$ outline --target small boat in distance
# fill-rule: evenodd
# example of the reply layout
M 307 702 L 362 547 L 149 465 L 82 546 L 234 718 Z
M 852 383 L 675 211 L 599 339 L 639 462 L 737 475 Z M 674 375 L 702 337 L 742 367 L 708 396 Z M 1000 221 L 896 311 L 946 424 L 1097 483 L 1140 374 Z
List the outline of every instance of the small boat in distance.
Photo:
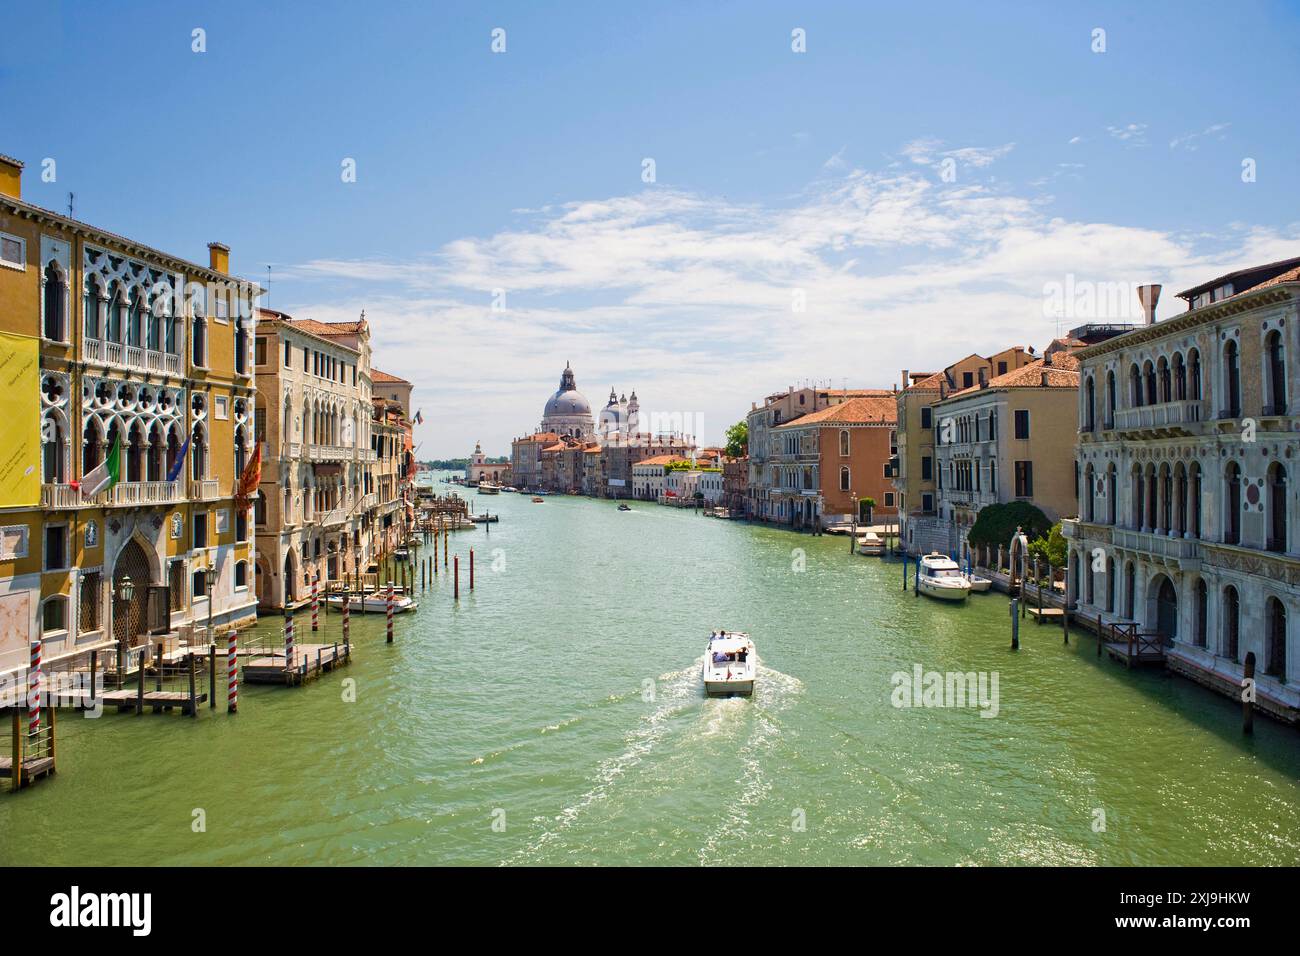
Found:
M 531 499 L 532 503 L 543 503 L 545 499 L 541 496 L 537 495 L 533 495 Z
M 747 633 L 719 631 L 711 634 L 703 666 L 703 679 L 706 696 L 752 695 L 756 678 L 756 654 L 754 644 Z
M 621 503 L 618 507 L 617 511 L 632 511 L 631 507 L 625 503 Z
M 870 556 L 881 556 L 884 552 L 884 542 L 874 531 L 868 531 L 857 537 L 855 550 L 858 554 Z
M 481 494 L 494 495 L 499 494 L 501 489 L 499 485 L 494 484 L 490 482 L 480 482 L 478 486 L 478 493 Z
M 918 592 L 940 600 L 959 601 L 966 599 L 971 589 L 971 584 L 962 573 L 958 565 L 949 557 L 938 552 L 933 552 L 921 558 L 916 583 Z

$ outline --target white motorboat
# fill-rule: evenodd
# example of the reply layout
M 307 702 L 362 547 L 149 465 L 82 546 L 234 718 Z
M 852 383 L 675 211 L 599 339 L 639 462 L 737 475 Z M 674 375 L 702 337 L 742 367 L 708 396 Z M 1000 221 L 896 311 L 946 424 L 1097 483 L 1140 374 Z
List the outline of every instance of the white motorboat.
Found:
M 706 653 L 703 668 L 703 681 L 707 696 L 752 695 L 756 678 L 756 653 L 754 644 L 748 634 L 740 632 L 717 632 L 711 636 Z
M 501 490 L 500 486 L 489 482 L 480 482 L 478 486 L 478 493 L 481 494 L 494 495 L 499 494 Z
M 973 593 L 984 593 L 990 590 L 993 582 L 989 579 L 975 574 L 969 571 L 965 576 L 970 585 L 970 591 Z
M 349 613 L 387 613 L 387 590 L 382 588 L 379 592 L 368 590 L 363 594 L 354 591 L 348 593 Z M 416 610 L 419 604 L 415 599 L 401 591 L 395 590 L 393 600 L 393 610 L 395 614 Z M 325 597 L 325 601 L 330 607 L 342 609 L 343 603 L 343 594 L 335 592 Z
M 942 600 L 958 601 L 965 600 L 971 591 L 971 585 L 956 563 L 949 557 L 938 552 L 933 552 L 921 558 L 916 584 L 918 592 Z
M 872 556 L 879 556 L 883 554 L 885 549 L 884 542 L 875 532 L 868 531 L 857 537 L 856 548 L 857 554 Z

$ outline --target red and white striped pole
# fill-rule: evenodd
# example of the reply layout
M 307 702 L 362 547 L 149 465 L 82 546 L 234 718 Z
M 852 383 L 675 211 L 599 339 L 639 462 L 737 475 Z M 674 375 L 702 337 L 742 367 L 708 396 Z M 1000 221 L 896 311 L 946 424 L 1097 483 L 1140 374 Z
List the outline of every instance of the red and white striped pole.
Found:
M 237 713 L 238 698 L 237 665 L 237 632 L 231 629 L 228 639 L 228 658 L 227 662 L 228 680 L 228 713 Z
M 342 613 L 342 628 L 343 640 L 345 647 L 348 645 L 350 633 L 350 594 L 345 590 L 343 594 Z
M 40 733 L 40 712 L 42 683 L 41 679 L 42 653 L 42 640 L 38 638 L 30 645 L 30 663 L 28 675 L 29 734 L 34 738 Z M 19 756 L 15 754 L 13 759 L 17 760 Z
M 312 632 L 318 631 L 318 609 L 319 605 L 318 594 L 320 576 L 317 572 L 312 582 L 312 588 L 311 595 L 312 599 L 311 622 L 311 628 Z
M 290 607 L 286 606 L 285 610 L 284 633 L 286 664 L 286 669 L 292 669 L 294 657 L 294 649 L 293 645 L 294 639 L 293 611 Z
M 386 610 L 386 643 L 393 643 L 394 590 L 394 586 L 392 581 L 390 580 L 387 593 Z

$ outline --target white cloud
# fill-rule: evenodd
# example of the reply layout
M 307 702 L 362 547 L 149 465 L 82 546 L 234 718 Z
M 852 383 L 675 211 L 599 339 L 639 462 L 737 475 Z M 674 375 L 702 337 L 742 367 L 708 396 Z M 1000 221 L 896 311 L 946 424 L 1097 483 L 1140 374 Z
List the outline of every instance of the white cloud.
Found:
M 1146 136 L 1147 124 L 1143 123 L 1129 123 L 1122 126 L 1108 126 L 1107 130 L 1111 137 L 1132 146 L 1147 146 Z
M 1231 268 L 1296 254 L 1300 231 L 1237 227 L 1218 239 L 1181 235 L 1147 226 L 1054 218 L 1049 201 L 1021 196 L 1002 184 L 942 184 L 926 170 L 884 162 L 880 170 L 853 169 L 829 175 L 782 205 L 766 205 L 659 187 L 628 195 L 553 204 L 492 235 L 459 238 L 426 255 L 403 260 L 314 260 L 288 271 L 316 292 L 289 312 L 324 320 L 352 318 L 364 307 L 373 324 L 377 366 L 412 380 L 427 422 L 419 431 L 425 455 L 465 454 L 479 437 L 491 453 L 507 453 L 509 439 L 534 427 L 566 361 L 572 361 L 582 390 L 599 407 L 610 385 L 638 393 L 644 410 L 699 414 L 712 442 L 759 397 L 803 377 L 888 387 L 902 368 L 936 368 L 969 351 L 990 352 L 1011 343 L 1046 345 L 1056 326 L 1043 316 L 1043 285 L 1072 273 L 1077 279 L 1166 283 L 1164 315 L 1178 308 L 1173 292 Z M 942 147 L 910 143 L 907 158 L 943 156 Z M 492 311 L 492 289 L 505 289 L 507 311 Z M 791 311 L 795 289 L 806 294 L 806 312 Z
M 1220 141 L 1226 137 L 1221 133 L 1229 127 L 1231 123 L 1216 123 L 1201 131 L 1191 133 L 1172 139 L 1169 144 L 1169 149 L 1185 149 L 1189 151 L 1196 151 L 1199 147 L 1201 139 L 1213 136 Z

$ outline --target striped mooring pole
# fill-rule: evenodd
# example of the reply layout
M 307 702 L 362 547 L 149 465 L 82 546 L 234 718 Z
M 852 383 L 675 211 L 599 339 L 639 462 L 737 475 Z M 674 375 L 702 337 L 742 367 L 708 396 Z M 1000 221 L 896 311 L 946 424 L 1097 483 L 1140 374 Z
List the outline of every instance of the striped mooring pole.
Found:
M 318 614 L 319 600 L 318 596 L 320 576 L 318 572 L 312 582 L 312 588 L 311 595 L 312 599 L 311 616 L 311 632 L 318 632 Z
M 284 629 L 284 633 L 286 664 L 286 669 L 292 669 L 294 661 L 294 635 L 293 612 L 291 608 L 286 606 L 285 610 Z
M 469 551 L 469 587 L 470 591 L 474 591 L 474 552 L 472 548 Z
M 228 639 L 227 663 L 228 685 L 228 713 L 236 713 L 238 704 L 237 657 L 237 632 L 231 629 Z
M 345 649 L 349 643 L 350 627 L 350 595 L 346 590 L 343 595 L 342 614 L 342 632 Z
M 390 579 L 387 593 L 386 604 L 386 643 L 393 643 L 394 589 L 394 585 Z
M 28 714 L 29 734 L 33 737 L 38 736 L 40 729 L 40 710 L 42 686 L 41 678 L 42 656 L 42 640 L 38 637 L 30 646 L 30 664 L 28 676 Z M 18 755 L 14 754 L 14 760 L 18 761 Z M 16 763 L 14 772 L 18 773 Z

